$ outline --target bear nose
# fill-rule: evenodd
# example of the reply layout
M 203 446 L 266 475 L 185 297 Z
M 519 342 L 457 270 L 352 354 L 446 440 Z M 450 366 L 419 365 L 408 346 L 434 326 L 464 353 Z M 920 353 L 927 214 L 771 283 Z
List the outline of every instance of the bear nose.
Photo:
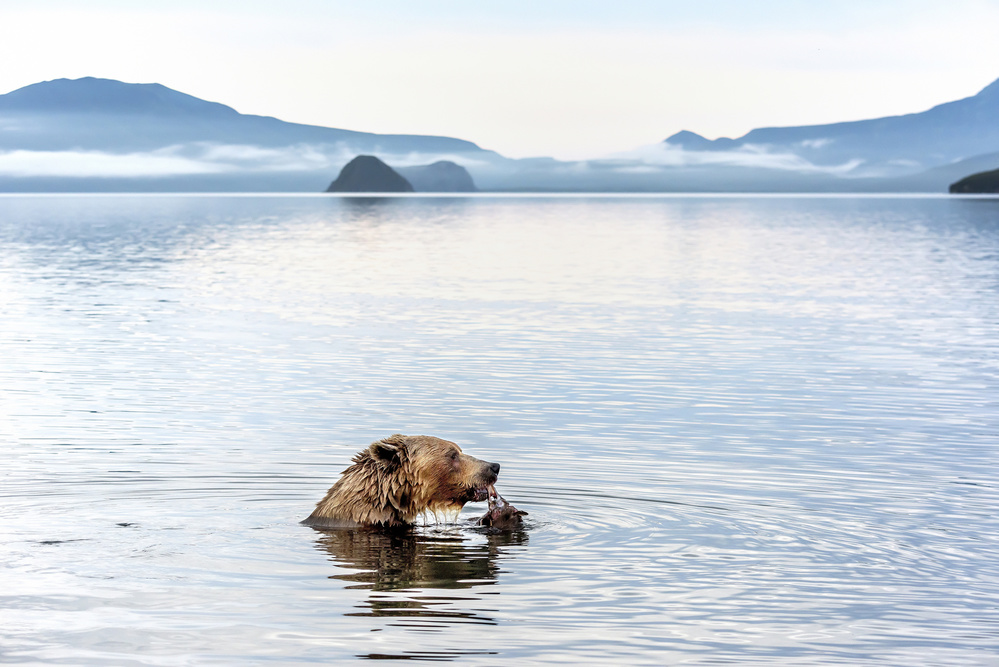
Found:
M 489 468 L 490 466 L 490 469 L 494 475 L 498 475 L 501 466 L 497 463 L 490 463 Z

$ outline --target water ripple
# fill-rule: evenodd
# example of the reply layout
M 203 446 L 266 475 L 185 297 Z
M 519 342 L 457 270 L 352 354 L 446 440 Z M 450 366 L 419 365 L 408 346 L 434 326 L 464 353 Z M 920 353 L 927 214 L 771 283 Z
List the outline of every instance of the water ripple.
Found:
M 3 660 L 63 664 L 310 663 L 352 659 L 601 664 L 986 664 L 999 648 L 999 485 L 994 484 L 999 427 L 999 239 L 995 201 L 890 198 L 484 199 L 352 200 L 240 197 L 0 198 L 0 442 L 0 546 L 3 550 L 0 631 Z M 484 507 L 468 505 L 457 523 L 419 526 L 409 535 L 316 531 L 297 525 L 360 447 L 392 432 L 437 434 L 503 466 L 499 490 L 528 514 L 524 530 L 493 535 L 470 524 Z

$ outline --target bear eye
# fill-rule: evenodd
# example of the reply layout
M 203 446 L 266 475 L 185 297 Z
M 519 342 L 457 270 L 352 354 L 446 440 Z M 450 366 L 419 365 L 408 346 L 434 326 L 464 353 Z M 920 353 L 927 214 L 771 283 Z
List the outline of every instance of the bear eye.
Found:
M 450 454 L 450 459 L 453 461 L 457 460 L 458 456 L 458 452 L 453 450 Z

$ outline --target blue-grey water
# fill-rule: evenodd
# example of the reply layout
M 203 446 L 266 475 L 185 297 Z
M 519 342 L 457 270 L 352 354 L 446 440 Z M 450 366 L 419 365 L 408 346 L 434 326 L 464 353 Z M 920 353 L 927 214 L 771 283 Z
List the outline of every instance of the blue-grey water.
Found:
M 0 201 L 0 662 L 102 665 L 298 664 L 392 658 L 483 664 L 775 664 L 996 665 L 999 654 L 999 199 L 849 197 L 434 198 L 14 196 Z M 529 515 L 524 530 L 491 536 L 465 524 L 484 507 L 468 505 L 459 524 L 420 526 L 408 537 L 349 531 L 322 533 L 299 525 L 357 450 L 393 432 L 435 435 L 456 441 L 470 454 L 503 464 L 498 490 Z

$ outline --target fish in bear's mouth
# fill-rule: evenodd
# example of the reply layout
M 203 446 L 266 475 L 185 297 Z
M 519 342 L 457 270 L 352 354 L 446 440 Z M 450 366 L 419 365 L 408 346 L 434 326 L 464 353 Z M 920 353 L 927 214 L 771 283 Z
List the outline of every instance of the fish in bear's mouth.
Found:
M 470 490 L 469 499 L 465 502 L 482 502 L 498 495 L 493 484 L 488 484 L 488 485 Z

